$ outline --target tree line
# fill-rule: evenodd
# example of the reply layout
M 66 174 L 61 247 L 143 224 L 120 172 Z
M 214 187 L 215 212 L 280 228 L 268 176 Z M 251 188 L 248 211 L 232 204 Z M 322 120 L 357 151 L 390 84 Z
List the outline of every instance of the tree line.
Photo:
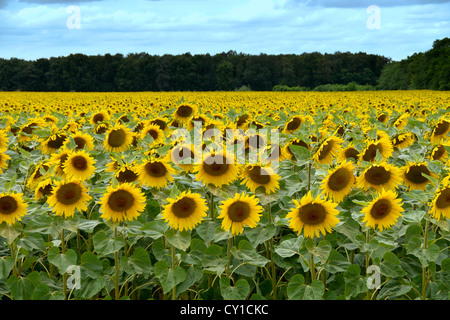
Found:
M 330 90 L 342 88 L 349 90 L 362 88 L 373 89 L 406 89 L 413 88 L 448 89 L 449 48 L 447 39 L 436 41 L 431 52 L 416 54 L 405 61 L 396 62 L 384 56 L 364 53 L 336 52 L 332 54 L 315 52 L 311 53 L 270 55 L 266 54 L 252 55 L 231 51 L 213 55 L 207 54 L 152 55 L 147 53 L 132 53 L 125 56 L 121 54 L 108 54 L 92 56 L 81 54 L 73 54 L 63 57 L 43 58 L 31 61 L 14 58 L 8 59 L 0 59 L 0 91 L 67 91 L 90 92 L 127 91 L 205 91 L 249 89 L 261 91 L 278 90 L 315 90 Z

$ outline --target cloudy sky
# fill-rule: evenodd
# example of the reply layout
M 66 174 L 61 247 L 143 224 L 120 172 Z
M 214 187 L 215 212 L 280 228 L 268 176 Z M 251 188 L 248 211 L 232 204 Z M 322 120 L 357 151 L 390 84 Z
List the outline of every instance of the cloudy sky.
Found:
M 197 54 L 226 52 L 230 50 L 252 54 L 266 53 L 270 54 L 314 52 L 333 53 L 337 51 L 364 52 L 383 55 L 397 61 L 406 58 L 414 53 L 430 49 L 434 40 L 450 36 L 450 0 L 401 0 L 395 1 L 377 0 L 170 0 L 0 0 L 0 58 L 15 57 L 30 60 L 68 55 L 72 53 L 83 53 L 88 55 L 145 52 L 155 55 L 189 53 Z

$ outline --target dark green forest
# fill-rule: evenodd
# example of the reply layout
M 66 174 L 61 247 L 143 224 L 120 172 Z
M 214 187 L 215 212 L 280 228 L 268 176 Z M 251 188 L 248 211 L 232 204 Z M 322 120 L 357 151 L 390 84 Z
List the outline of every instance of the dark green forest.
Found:
M 132 53 L 125 56 L 121 54 L 110 54 L 91 56 L 80 54 L 74 54 L 64 57 L 43 58 L 31 61 L 14 58 L 8 59 L 0 59 L 0 91 L 74 91 L 87 92 L 128 91 L 189 91 L 244 90 L 266 91 L 275 90 L 312 90 L 323 91 L 346 90 L 360 90 L 423 89 L 446 90 L 450 89 L 450 38 L 434 41 L 433 48 L 424 53 L 417 53 L 401 61 L 395 61 L 383 56 L 363 53 L 337 52 L 330 54 L 314 53 L 270 55 L 266 54 L 252 55 L 231 51 L 213 55 L 207 54 L 153 55 L 146 53 Z

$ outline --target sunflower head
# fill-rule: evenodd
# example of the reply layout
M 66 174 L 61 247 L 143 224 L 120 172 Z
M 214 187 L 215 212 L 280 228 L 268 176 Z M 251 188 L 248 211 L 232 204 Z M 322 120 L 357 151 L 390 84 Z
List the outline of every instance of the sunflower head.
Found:
M 328 174 L 322 182 L 321 187 L 325 195 L 329 198 L 338 203 L 342 201 L 350 192 L 355 183 L 355 177 L 353 173 L 355 167 L 352 163 L 348 162 L 344 162 L 333 170 L 329 170 Z
M 219 206 L 221 213 L 218 217 L 218 219 L 222 219 L 222 228 L 225 230 L 230 230 L 232 235 L 237 235 L 242 234 L 244 227 L 247 226 L 251 228 L 256 227 L 260 219 L 263 209 L 259 204 L 258 206 L 259 200 L 253 195 L 246 195 L 243 193 L 239 194 L 237 193 L 234 197 L 226 200 Z
M 133 140 L 133 134 L 129 128 L 121 124 L 117 124 L 107 132 L 106 137 L 103 144 L 104 148 L 108 151 L 115 152 L 122 152 L 128 149 L 128 147 L 132 144 Z
M 276 174 L 272 168 L 268 166 L 264 166 L 260 164 L 254 165 L 248 164 L 244 169 L 242 174 L 243 182 L 251 191 L 256 192 L 256 188 L 262 187 L 267 194 L 273 193 L 279 188 L 279 184 L 280 176 Z
M 27 204 L 23 200 L 23 193 L 2 193 L 0 196 L 0 223 L 4 221 L 10 225 L 14 224 L 16 221 L 20 221 L 23 216 L 27 214 Z
M 199 108 L 195 105 L 186 103 L 181 103 L 183 104 L 179 105 L 173 114 L 173 118 L 178 121 L 182 123 L 189 121 L 196 113 L 198 109 Z
M 450 219 L 450 187 L 447 183 L 446 185 L 442 186 L 436 193 L 432 201 L 431 211 L 430 211 L 434 218 L 438 220 L 443 219 Z
M 432 177 L 436 177 L 436 175 L 428 169 L 426 162 L 420 163 L 410 163 L 402 168 L 402 173 L 403 183 L 411 190 L 425 190 L 427 185 L 427 184 L 431 182 L 425 175 L 431 176 Z
M 401 215 L 403 209 L 401 203 L 401 199 L 397 199 L 397 195 L 394 191 L 390 190 L 386 191 L 384 190 L 368 205 L 361 210 L 364 215 L 363 222 L 365 222 L 367 226 L 373 229 L 377 227 L 381 231 L 384 229 L 388 229 L 393 226 Z
M 142 163 L 138 168 L 138 175 L 141 182 L 145 185 L 150 187 L 161 188 L 165 188 L 169 182 L 173 180 L 172 174 L 175 174 L 175 171 L 167 161 L 163 159 L 150 158 Z
M 163 219 L 174 229 L 181 230 L 191 230 L 202 221 L 204 217 L 206 217 L 208 208 L 205 200 L 201 198 L 200 194 L 194 193 L 190 191 L 185 191 L 175 198 L 168 198 L 168 204 L 164 206 L 162 214 Z
M 132 220 L 138 217 L 145 208 L 145 197 L 141 190 L 140 190 L 135 186 L 129 183 L 123 183 L 116 187 L 108 186 L 107 191 L 100 200 L 102 216 L 100 217 L 115 222 L 119 222 L 128 220 Z
M 52 209 L 55 213 L 57 215 L 68 217 L 73 217 L 75 210 L 82 211 L 87 210 L 87 204 L 92 198 L 87 192 L 86 187 L 78 180 L 72 180 L 68 181 L 62 181 L 56 182 L 52 189 L 51 195 L 47 198 L 47 202 Z
M 313 157 L 316 162 L 322 164 L 331 164 L 335 156 L 337 156 L 342 149 L 340 145 L 344 142 L 342 138 L 335 136 L 331 136 L 322 142 L 319 146 L 316 152 Z
M 218 187 L 229 184 L 230 183 L 237 179 L 239 172 L 239 168 L 235 161 L 234 156 L 223 151 L 217 152 L 210 152 L 205 155 L 201 164 L 196 165 L 195 170 L 197 173 L 197 179 L 207 184 L 212 184 Z
M 285 216 L 289 221 L 290 227 L 299 234 L 303 231 L 305 237 L 313 238 L 314 236 L 318 237 L 322 234 L 331 233 L 333 228 L 339 223 L 339 219 L 337 217 L 338 211 L 335 207 L 338 205 L 330 201 L 323 200 L 318 197 L 314 199 L 310 191 L 299 201 L 294 200 L 295 207 Z
M 79 150 L 69 154 L 63 166 L 63 170 L 65 175 L 68 179 L 75 179 L 83 181 L 89 179 L 94 173 L 96 169 L 94 165 L 96 161 L 93 157 L 88 154 L 85 150 Z
M 373 164 L 368 167 L 358 176 L 357 181 L 357 186 L 367 191 L 369 188 L 373 188 L 380 193 L 383 189 L 388 190 L 395 189 L 401 182 L 401 170 L 394 166 L 385 162 L 382 162 L 378 164 Z

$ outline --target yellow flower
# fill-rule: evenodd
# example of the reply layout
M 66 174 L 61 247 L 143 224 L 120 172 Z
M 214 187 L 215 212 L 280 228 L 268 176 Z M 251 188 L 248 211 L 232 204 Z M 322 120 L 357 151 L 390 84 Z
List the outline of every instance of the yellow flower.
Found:
M 87 210 L 87 204 L 92 198 L 87 192 L 86 187 L 78 180 L 70 180 L 68 181 L 62 181 L 56 182 L 53 188 L 51 196 L 47 197 L 47 202 L 49 206 L 53 208 L 52 210 L 57 216 L 73 217 L 76 208 L 79 212 Z
M 384 189 L 385 190 L 389 190 L 397 188 L 402 181 L 401 174 L 401 170 L 394 166 L 385 162 L 378 164 L 373 164 L 364 170 L 357 179 L 357 186 L 362 189 L 367 190 L 372 187 L 377 191 L 380 192 Z
M 202 199 L 200 194 L 193 193 L 189 190 L 183 192 L 175 198 L 168 198 L 168 205 L 165 205 L 162 213 L 162 217 L 172 228 L 183 231 L 184 230 L 191 230 L 202 221 L 204 217 L 206 217 L 208 208 L 204 199 Z
M 136 218 L 144 211 L 146 203 L 144 194 L 136 187 L 129 183 L 123 183 L 116 187 L 110 186 L 107 187 L 107 191 L 100 200 L 101 207 L 100 210 L 102 213 L 101 218 L 113 221 L 113 222 L 130 221 Z
M 27 204 L 23 200 L 23 193 L 2 193 L 0 196 L 0 222 L 1 224 L 4 220 L 7 224 L 12 225 L 17 221 L 21 221 L 21 219 L 27 212 Z
M 161 188 L 165 188 L 169 182 L 173 181 L 172 175 L 175 174 L 175 171 L 167 161 L 162 159 L 150 159 L 145 161 L 138 168 L 139 178 L 142 184 L 150 187 Z
M 269 194 L 275 192 L 279 187 L 279 183 L 278 181 L 282 178 L 277 174 L 276 174 L 272 168 L 268 166 L 256 165 L 252 165 L 250 164 L 245 167 L 241 176 L 243 180 L 242 183 L 245 184 L 247 188 L 254 192 L 260 187 L 264 188 L 265 193 Z
M 221 213 L 217 218 L 222 220 L 222 228 L 225 230 L 230 230 L 232 235 L 238 235 L 242 233 L 245 226 L 252 228 L 256 227 L 260 220 L 263 209 L 259 204 L 258 206 L 259 200 L 255 196 L 251 196 L 243 194 L 236 193 L 234 197 L 226 200 L 219 206 Z
M 394 225 L 397 221 L 403 211 L 401 204 L 401 199 L 397 198 L 397 194 L 391 190 L 385 191 L 384 189 L 371 203 L 362 209 L 362 213 L 365 215 L 362 221 L 366 223 L 367 226 L 373 229 L 377 227 L 381 232 L 384 229 L 388 229 Z
M 95 170 L 95 165 L 96 160 L 89 155 L 85 150 L 79 150 L 68 155 L 68 157 L 63 166 L 63 170 L 66 178 L 69 180 L 75 179 L 83 181 L 88 179 L 94 174 Z
M 342 201 L 350 192 L 355 183 L 355 177 L 353 173 L 355 167 L 352 163 L 348 162 L 344 162 L 333 170 L 329 170 L 328 174 L 322 182 L 321 187 L 325 195 L 329 198 L 338 203 Z
M 332 227 L 335 227 L 339 222 L 337 216 L 339 212 L 336 208 L 337 204 L 326 200 L 322 200 L 318 197 L 314 199 L 310 191 L 298 202 L 297 200 L 293 200 L 295 207 L 285 216 L 289 221 L 289 227 L 299 234 L 303 231 L 304 236 L 309 238 L 320 237 L 320 234 L 332 233 Z
M 224 151 L 220 151 L 216 153 L 210 152 L 205 155 L 201 164 L 195 166 L 195 171 L 197 174 L 197 180 L 201 181 L 207 184 L 212 184 L 218 187 L 229 184 L 237 179 L 239 174 L 239 166 L 235 162 L 233 155 L 229 154 Z

